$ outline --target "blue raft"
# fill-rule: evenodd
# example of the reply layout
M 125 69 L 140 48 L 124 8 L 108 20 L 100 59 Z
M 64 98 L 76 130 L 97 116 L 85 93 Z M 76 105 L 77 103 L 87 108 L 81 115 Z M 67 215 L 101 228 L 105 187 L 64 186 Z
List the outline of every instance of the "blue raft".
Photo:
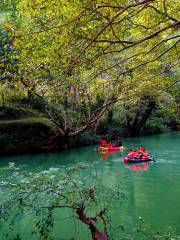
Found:
M 143 158 L 135 158 L 133 159 L 128 156 L 127 155 L 124 159 L 124 162 L 127 163 L 140 163 L 152 161 L 155 162 L 155 160 L 150 156 L 147 158 L 141 157 Z

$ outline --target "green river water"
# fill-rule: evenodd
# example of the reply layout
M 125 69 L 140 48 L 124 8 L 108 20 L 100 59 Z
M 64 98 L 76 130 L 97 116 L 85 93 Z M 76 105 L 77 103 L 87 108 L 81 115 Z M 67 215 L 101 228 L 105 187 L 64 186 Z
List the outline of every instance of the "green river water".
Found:
M 93 146 L 74 149 L 68 152 L 45 154 L 32 155 L 10 156 L 0 157 L 0 201 L 2 202 L 6 196 L 6 190 L 4 189 L 3 182 L 12 181 L 12 170 L 8 169 L 12 162 L 19 172 L 16 176 L 16 180 L 21 171 L 34 172 L 48 171 L 51 168 L 64 168 L 71 167 L 79 163 L 83 163 L 94 164 L 97 173 L 100 177 L 98 179 L 98 184 L 102 184 L 111 188 L 118 184 L 122 183 L 122 191 L 124 191 L 126 198 L 122 201 L 117 203 L 120 207 L 111 208 L 111 221 L 113 228 L 113 233 L 114 239 L 122 233 L 118 226 L 123 225 L 128 234 L 137 224 L 139 217 L 143 218 L 145 222 L 152 229 L 156 231 L 166 231 L 169 225 L 175 229 L 176 234 L 180 235 L 180 133 L 174 132 L 157 135 L 134 138 L 123 139 L 123 144 L 126 150 L 122 153 L 117 153 L 105 158 L 97 151 L 97 146 Z M 129 166 L 124 164 L 123 159 L 129 149 L 138 148 L 143 145 L 157 161 L 154 163 L 149 163 L 142 165 L 133 165 Z M 71 235 L 70 230 L 74 224 L 74 220 L 68 218 L 69 211 L 63 210 L 61 216 L 57 217 L 54 233 L 60 239 L 70 239 Z M 13 232 L 19 232 L 24 240 L 37 239 L 28 236 L 28 230 L 33 220 L 30 215 L 23 219 L 19 219 Z M 80 223 L 80 229 L 77 234 L 76 240 L 90 240 L 91 238 L 86 226 Z M 92 169 L 87 167 L 86 170 L 79 170 L 79 175 L 82 182 L 86 180 L 91 173 Z M 9 231 L 4 222 L 0 229 L 0 239 L 3 240 L 7 238 L 2 234 Z

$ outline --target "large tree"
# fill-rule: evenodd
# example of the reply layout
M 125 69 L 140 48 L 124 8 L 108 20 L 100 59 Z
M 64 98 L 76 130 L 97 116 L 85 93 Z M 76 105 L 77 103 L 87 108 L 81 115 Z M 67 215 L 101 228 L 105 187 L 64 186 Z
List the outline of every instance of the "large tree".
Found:
M 96 0 L 90 1 L 83 1 L 35 0 L 21 0 L 17 7 L 19 14 L 18 21 L 22 23 L 17 27 L 15 35 L 15 45 L 19 52 L 19 73 L 21 81 L 29 91 L 33 91 L 37 94 L 46 98 L 47 102 L 53 104 L 53 108 L 47 110 L 53 121 L 59 125 L 59 132 L 57 137 L 70 137 L 75 136 L 94 124 L 113 103 L 131 98 L 135 99 L 139 93 L 146 90 L 160 92 L 177 82 L 176 75 L 168 76 L 167 69 L 177 68 L 178 62 L 178 44 L 180 40 L 178 32 L 180 26 L 178 4 L 176 0 L 156 0 L 126 1 L 116 0 L 104 2 Z M 60 123 L 57 122 L 58 116 L 54 117 L 55 107 L 60 113 Z M 102 99 L 101 104 L 95 104 L 98 96 Z M 87 111 L 82 111 L 84 106 Z

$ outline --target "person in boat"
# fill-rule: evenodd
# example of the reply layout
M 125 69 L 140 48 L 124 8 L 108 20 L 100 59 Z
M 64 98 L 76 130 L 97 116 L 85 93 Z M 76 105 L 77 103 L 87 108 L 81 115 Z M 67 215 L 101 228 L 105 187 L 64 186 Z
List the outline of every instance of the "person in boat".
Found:
M 108 149 L 112 149 L 114 146 L 111 142 L 108 144 Z
M 144 158 L 143 157 L 143 153 L 145 149 L 142 147 L 140 147 L 139 151 L 140 159 Z
M 144 158 L 148 158 L 149 157 L 149 153 L 144 149 L 146 148 L 140 147 L 139 151 L 140 157 L 140 159 Z
M 108 143 L 107 143 L 106 139 L 102 139 L 101 142 L 101 147 L 108 147 Z
M 138 151 L 136 150 L 132 151 L 134 150 L 130 150 L 128 154 L 128 157 L 132 159 L 139 159 L 140 157 L 140 155 Z
M 135 157 L 135 151 L 131 150 L 129 150 L 128 157 L 132 159 L 136 158 Z
M 143 153 L 143 157 L 145 158 L 148 158 L 149 157 L 149 153 L 145 150 Z
M 136 149 L 134 152 L 134 159 L 139 159 L 140 157 L 140 155 L 138 151 Z
M 145 150 L 146 149 L 141 146 L 139 150 L 139 153 L 143 153 Z

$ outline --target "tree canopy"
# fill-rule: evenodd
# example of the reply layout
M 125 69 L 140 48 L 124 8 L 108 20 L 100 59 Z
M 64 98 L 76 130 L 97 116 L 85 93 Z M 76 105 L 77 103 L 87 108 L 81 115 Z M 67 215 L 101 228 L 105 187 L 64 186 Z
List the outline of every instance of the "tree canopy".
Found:
M 86 0 L 82 1 L 36 0 L 19 0 L 16 6 L 16 22 L 12 31 L 13 43 L 17 52 L 18 70 L 16 77 L 28 91 L 32 91 L 41 97 L 45 98 L 49 105 L 55 106 L 59 113 L 54 115 L 54 106 L 46 109 L 55 123 L 59 117 L 62 121 L 59 125 L 62 135 L 69 130 L 69 135 L 73 136 L 83 131 L 94 124 L 102 115 L 109 106 L 119 101 L 128 101 L 135 105 L 143 95 L 145 96 L 151 94 L 157 99 L 172 86 L 177 83 L 179 43 L 179 3 L 175 0 L 151 0 L 127 1 L 115 0 L 106 2 L 97 0 L 90 1 Z

